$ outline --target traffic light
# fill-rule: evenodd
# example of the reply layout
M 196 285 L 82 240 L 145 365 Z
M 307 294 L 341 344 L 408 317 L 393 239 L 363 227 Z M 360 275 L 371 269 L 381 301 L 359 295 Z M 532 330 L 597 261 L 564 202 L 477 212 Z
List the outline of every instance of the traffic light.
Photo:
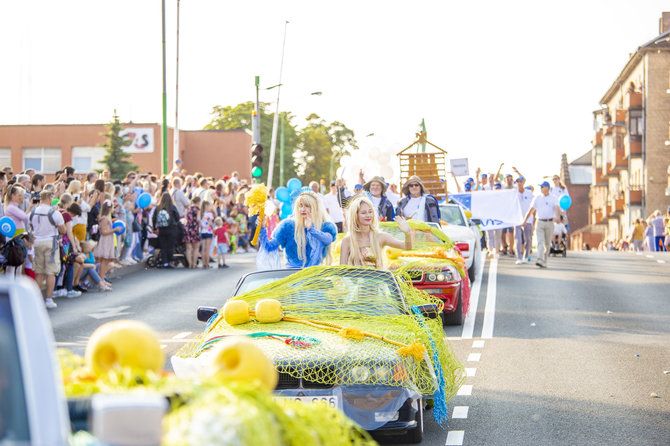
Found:
M 258 178 L 263 174 L 262 163 L 263 159 L 262 154 L 263 149 L 262 145 L 258 144 L 253 144 L 251 150 L 251 173 L 253 178 Z

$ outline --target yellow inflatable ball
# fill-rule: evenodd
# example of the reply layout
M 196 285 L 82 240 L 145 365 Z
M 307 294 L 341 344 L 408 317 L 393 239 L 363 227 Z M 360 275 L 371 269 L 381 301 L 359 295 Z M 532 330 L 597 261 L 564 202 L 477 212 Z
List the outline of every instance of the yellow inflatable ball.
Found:
M 151 370 L 156 372 L 161 370 L 165 360 L 158 336 L 150 326 L 143 322 L 130 320 L 119 320 L 104 324 L 94 331 L 87 345 L 85 356 L 87 366 L 98 376 L 116 367 L 128 367 L 135 370 L 142 371 Z
M 386 252 L 387 258 L 391 260 L 394 260 L 398 258 L 402 252 L 401 250 L 395 248 L 387 247 Z
M 259 301 L 256 305 L 255 312 L 255 316 L 258 321 L 262 323 L 273 323 L 281 321 L 283 317 L 283 311 L 280 302 L 275 299 L 264 299 Z
M 213 356 L 208 375 L 234 381 L 243 382 L 255 385 L 269 392 L 273 391 L 278 381 L 278 374 L 272 362 L 258 346 L 249 338 L 240 336 L 226 338 L 219 342 L 212 354 Z
M 236 300 L 230 300 L 232 301 L 227 301 L 223 308 L 224 321 L 230 325 L 236 325 L 243 324 L 249 322 L 250 318 L 249 311 L 249 306 L 246 301 Z

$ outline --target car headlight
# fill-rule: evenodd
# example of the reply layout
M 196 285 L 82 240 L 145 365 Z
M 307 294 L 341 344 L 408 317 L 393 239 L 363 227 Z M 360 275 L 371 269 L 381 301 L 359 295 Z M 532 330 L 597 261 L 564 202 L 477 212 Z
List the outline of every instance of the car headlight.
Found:
M 446 270 L 439 273 L 428 273 L 426 276 L 426 280 L 429 282 L 449 282 L 453 280 L 453 275 L 451 271 L 450 270 Z
M 350 371 L 351 378 L 355 382 L 363 382 L 369 379 L 370 375 L 370 368 L 363 366 L 354 366 Z
M 378 382 L 383 382 L 390 381 L 393 375 L 393 371 L 390 367 L 383 365 L 374 368 L 374 372 L 373 374 L 375 378 Z

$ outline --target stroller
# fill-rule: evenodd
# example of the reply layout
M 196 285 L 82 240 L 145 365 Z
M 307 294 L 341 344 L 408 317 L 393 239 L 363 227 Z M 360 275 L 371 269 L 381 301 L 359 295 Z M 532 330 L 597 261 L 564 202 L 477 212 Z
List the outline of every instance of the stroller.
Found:
M 170 265 L 175 268 L 181 264 L 184 268 L 188 268 L 188 262 L 186 256 L 186 247 L 183 241 L 184 237 L 184 226 L 179 222 L 175 248 Z M 149 245 L 154 248 L 154 252 L 146 261 L 146 266 L 149 268 L 156 268 L 160 263 L 160 254 L 158 244 L 158 237 L 148 238 Z
M 566 235 L 564 234 L 562 235 L 554 235 L 552 241 L 549 254 L 554 256 L 561 255 L 565 258 L 567 254 L 567 250 Z

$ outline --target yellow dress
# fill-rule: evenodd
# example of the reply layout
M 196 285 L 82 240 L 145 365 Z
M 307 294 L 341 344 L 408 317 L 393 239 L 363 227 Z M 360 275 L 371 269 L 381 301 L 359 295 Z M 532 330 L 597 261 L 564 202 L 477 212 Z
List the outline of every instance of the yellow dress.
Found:
M 376 268 L 377 260 L 373 250 L 368 247 L 360 247 L 360 257 L 363 262 L 363 266 L 369 267 Z

